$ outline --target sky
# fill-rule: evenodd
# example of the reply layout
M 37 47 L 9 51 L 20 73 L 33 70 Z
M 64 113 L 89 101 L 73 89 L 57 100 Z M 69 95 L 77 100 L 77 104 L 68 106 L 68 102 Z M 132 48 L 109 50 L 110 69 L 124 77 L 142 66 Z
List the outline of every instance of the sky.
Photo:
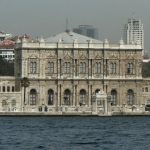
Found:
M 97 28 L 98 28 L 99 32 L 99 38 L 102 42 L 106 38 L 112 43 L 117 43 L 121 38 L 123 34 L 123 27 L 127 22 L 129 18 L 133 17 L 141 20 L 144 25 L 145 39 L 145 49 L 150 50 L 150 43 L 149 45 L 150 33 L 149 31 L 150 27 L 150 0 L 0 0 L 0 31 L 4 31 L 16 35 L 28 34 L 34 37 L 40 37 L 42 36 L 46 38 L 59 33 L 65 31 L 66 27 L 66 18 L 68 18 L 68 28 L 71 29 L 80 25 L 92 25 Z

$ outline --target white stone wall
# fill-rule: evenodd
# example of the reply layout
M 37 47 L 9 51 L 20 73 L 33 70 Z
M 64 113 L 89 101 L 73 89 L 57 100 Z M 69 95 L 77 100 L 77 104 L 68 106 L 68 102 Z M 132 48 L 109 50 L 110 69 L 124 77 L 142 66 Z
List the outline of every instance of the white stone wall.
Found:
M 22 109 L 21 92 L 16 92 L 15 89 L 15 78 L 13 77 L 0 77 L 0 111 L 10 111 L 14 112 L 21 111 Z
M 59 106 L 60 107 L 64 106 L 64 93 L 67 88 L 70 92 L 70 107 L 80 107 L 80 91 L 85 89 L 86 93 L 86 100 L 85 107 L 91 107 L 92 103 L 92 97 L 95 93 L 96 90 L 104 90 L 109 96 L 114 89 L 117 93 L 117 101 L 114 107 L 114 110 L 120 110 L 123 106 L 130 107 L 127 103 L 128 95 L 127 97 L 127 92 L 130 88 L 134 93 L 134 101 L 132 105 L 136 105 L 140 106 L 143 103 L 141 87 L 142 79 L 141 71 L 142 65 L 142 50 L 140 46 L 136 45 L 124 45 L 121 43 L 117 45 L 112 45 L 108 43 L 100 44 L 88 43 L 90 44 L 82 44 L 78 43 L 78 46 L 71 44 L 43 43 L 19 43 L 16 48 L 16 62 L 15 66 L 16 70 L 16 79 L 26 77 L 30 80 L 30 85 L 27 89 L 25 94 L 28 102 L 25 106 L 26 111 L 38 111 L 40 107 L 48 107 L 48 109 L 53 109 L 57 111 Z M 30 106 L 30 90 L 35 89 L 37 93 L 36 105 Z M 54 102 L 52 106 L 48 106 L 48 90 L 51 89 L 54 91 Z M 30 62 L 34 59 L 37 64 L 37 73 L 30 73 Z M 48 61 L 54 62 L 54 73 L 50 74 L 47 73 L 47 67 Z M 70 69 L 71 69 L 70 73 L 64 73 L 64 63 L 68 61 L 71 65 Z M 100 61 L 101 65 L 101 73 L 95 74 L 95 63 Z M 80 62 L 86 62 L 86 72 L 83 74 L 80 73 Z M 127 69 L 129 63 L 133 63 L 133 70 L 132 74 L 128 74 Z M 111 63 L 116 63 L 116 73 L 111 74 Z M 21 66 L 17 64 L 20 62 Z M 18 84 L 15 86 L 19 87 Z M 22 101 L 23 104 L 23 98 Z

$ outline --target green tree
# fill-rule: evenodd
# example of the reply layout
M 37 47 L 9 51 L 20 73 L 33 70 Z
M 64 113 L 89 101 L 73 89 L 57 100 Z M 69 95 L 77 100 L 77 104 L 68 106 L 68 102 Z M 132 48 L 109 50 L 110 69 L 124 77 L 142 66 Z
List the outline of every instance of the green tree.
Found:
M 25 77 L 21 79 L 21 87 L 25 88 L 24 89 L 24 104 L 26 104 L 26 88 L 29 87 L 30 83 L 28 78 L 26 77 Z

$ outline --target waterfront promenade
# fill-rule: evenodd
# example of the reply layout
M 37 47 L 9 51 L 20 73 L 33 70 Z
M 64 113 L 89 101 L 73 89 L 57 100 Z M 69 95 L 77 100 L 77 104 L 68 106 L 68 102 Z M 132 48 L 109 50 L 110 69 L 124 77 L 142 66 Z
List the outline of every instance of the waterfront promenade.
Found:
M 90 113 L 85 112 L 87 113 L 83 112 L 85 113 L 81 112 L 57 112 L 53 113 L 47 112 L 0 112 L 0 116 L 36 116 L 34 117 L 39 116 L 86 116 L 84 117 L 89 116 L 87 117 L 92 116 L 90 117 L 94 116 L 105 117 L 109 116 L 107 117 L 114 116 L 149 116 L 150 114 L 150 112 L 116 112 L 105 114 L 95 114 L 88 112 Z

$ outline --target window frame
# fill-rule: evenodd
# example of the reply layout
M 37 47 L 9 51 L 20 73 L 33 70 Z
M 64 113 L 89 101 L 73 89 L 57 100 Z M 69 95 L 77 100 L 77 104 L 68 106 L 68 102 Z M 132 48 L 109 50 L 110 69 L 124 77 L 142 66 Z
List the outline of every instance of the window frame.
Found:
M 69 62 L 64 62 L 64 73 L 66 74 L 70 74 L 71 72 L 71 63 Z
M 110 65 L 111 72 L 110 73 L 112 74 L 116 74 L 117 66 L 116 62 L 112 62 Z
M 86 62 L 80 62 L 80 74 L 86 74 Z
M 131 62 L 130 61 L 127 65 L 127 74 L 133 74 L 133 63 Z
M 54 105 L 54 91 L 51 89 L 49 89 L 48 92 L 48 103 L 47 103 L 50 107 L 50 105 Z
M 54 73 L 54 62 L 49 61 L 47 65 L 47 69 L 49 74 Z
M 37 91 L 35 89 L 31 89 L 30 92 L 30 105 L 33 105 L 31 106 L 36 105 L 37 101 Z
M 95 73 L 97 74 L 101 74 L 101 62 L 96 62 L 95 65 Z
M 127 100 L 128 105 L 133 105 L 134 103 L 134 91 L 131 89 L 129 89 L 127 93 L 127 98 L 128 102 Z
M 117 105 L 117 91 L 116 90 L 112 90 L 111 93 L 111 105 L 114 105 L 112 106 Z
M 30 61 L 30 65 L 29 70 L 30 68 L 30 74 L 36 74 L 37 72 L 37 61 L 33 60 L 35 61 Z
M 83 105 L 87 104 L 86 103 L 86 92 L 83 88 L 81 91 L 80 89 L 80 98 L 79 102 L 80 106 Z

